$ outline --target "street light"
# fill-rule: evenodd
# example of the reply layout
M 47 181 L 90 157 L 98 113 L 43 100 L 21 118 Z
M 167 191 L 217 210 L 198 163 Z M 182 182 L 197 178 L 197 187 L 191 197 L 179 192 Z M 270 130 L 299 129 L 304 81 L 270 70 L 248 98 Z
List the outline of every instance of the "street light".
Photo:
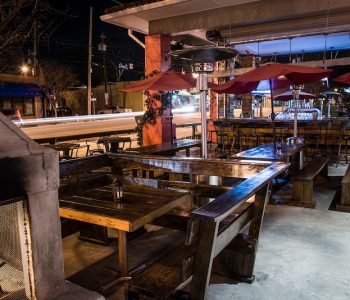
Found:
M 98 50 L 102 53 L 103 61 L 103 70 L 104 76 L 105 98 L 105 106 L 107 107 L 109 103 L 109 97 L 107 87 L 107 80 L 106 61 L 106 56 L 107 46 L 105 42 L 105 39 L 106 37 L 102 31 L 100 36 L 101 38 L 101 43 L 98 44 Z
M 26 65 L 22 65 L 20 69 L 21 69 L 21 71 L 24 75 L 28 75 L 27 74 L 29 70 L 28 66 Z

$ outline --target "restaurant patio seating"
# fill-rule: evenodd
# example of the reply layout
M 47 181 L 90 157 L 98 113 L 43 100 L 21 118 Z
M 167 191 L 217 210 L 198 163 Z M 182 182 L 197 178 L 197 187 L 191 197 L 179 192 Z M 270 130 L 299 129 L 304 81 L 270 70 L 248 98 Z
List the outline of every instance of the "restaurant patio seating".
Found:
M 163 257 L 147 257 L 146 262 L 132 269 L 128 269 L 126 232 L 133 232 L 148 223 L 182 230 L 190 215 L 189 211 L 194 207 L 201 207 L 191 213 L 186 244 L 182 248 L 197 250 L 195 258 L 189 260 L 186 269 L 193 273 L 191 296 L 195 299 L 203 299 L 211 272 L 211 262 L 239 233 L 250 221 L 249 237 L 257 241 L 265 205 L 269 195 L 271 179 L 285 171 L 288 165 L 283 163 L 261 162 L 238 162 L 190 158 L 173 158 L 156 156 L 107 153 L 103 155 L 64 161 L 60 165 L 60 178 L 70 177 L 72 181 L 67 181 L 60 188 L 60 215 L 66 218 L 109 227 L 118 230 L 119 262 L 122 277 L 117 278 L 111 283 L 104 284 L 101 289 L 105 290 L 133 277 L 151 264 L 158 265 L 155 261 Z M 238 179 L 234 189 L 230 186 L 219 186 L 207 185 L 199 181 L 193 180 L 191 182 L 133 177 L 134 168 L 176 173 L 191 174 L 192 179 L 203 174 Z M 236 253 L 240 256 L 249 260 L 249 264 L 240 264 L 231 271 L 243 279 L 252 280 L 257 243 L 252 242 Z M 121 181 L 126 191 L 125 202 L 113 202 L 112 185 L 116 177 Z M 88 178 L 84 175 L 90 170 L 97 170 L 111 167 L 112 173 L 93 172 Z M 180 268 L 182 264 L 182 252 L 175 250 L 171 252 L 179 256 Z M 217 199 L 204 206 L 209 201 L 208 196 Z M 185 251 L 188 258 L 193 252 Z M 159 288 L 163 290 L 164 285 L 161 281 Z M 160 271 L 157 276 L 164 277 Z M 255 194 L 255 202 L 251 199 Z M 175 277 L 167 277 L 170 281 Z M 176 206 L 179 210 L 172 211 Z M 255 251 L 250 251 L 252 246 Z M 145 282 L 151 283 L 150 279 Z
M 70 159 L 78 157 L 78 151 L 80 147 L 80 144 L 72 143 L 57 143 L 59 144 L 49 145 L 47 146 L 53 149 L 54 149 L 59 152 L 59 159 L 61 160 Z

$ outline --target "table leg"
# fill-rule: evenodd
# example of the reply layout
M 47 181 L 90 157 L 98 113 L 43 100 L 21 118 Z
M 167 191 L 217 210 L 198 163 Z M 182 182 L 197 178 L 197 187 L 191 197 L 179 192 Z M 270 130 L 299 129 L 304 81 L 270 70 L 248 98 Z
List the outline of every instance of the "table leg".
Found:
M 304 166 L 304 152 L 302 149 L 299 154 L 299 170 L 302 170 Z
M 196 125 L 192 125 L 192 139 L 195 139 L 196 137 Z
M 111 141 L 110 144 L 110 151 L 113 153 L 117 153 L 118 151 L 119 146 L 119 142 L 117 141 Z
M 190 149 L 188 148 L 184 149 L 186 150 L 186 157 L 190 157 Z
M 114 269 L 106 268 L 109 271 L 118 277 L 107 283 L 102 286 L 101 287 L 101 291 L 103 292 L 108 290 L 117 284 L 122 283 L 123 283 L 124 285 L 125 281 L 132 279 L 129 276 L 128 267 L 127 246 L 127 235 L 126 231 L 118 230 L 118 259 L 119 263 L 120 273 L 116 272 Z
M 121 276 L 124 277 L 128 276 L 128 266 L 127 247 L 127 235 L 125 231 L 119 230 L 118 231 L 118 249 L 119 261 L 119 265 L 121 273 Z

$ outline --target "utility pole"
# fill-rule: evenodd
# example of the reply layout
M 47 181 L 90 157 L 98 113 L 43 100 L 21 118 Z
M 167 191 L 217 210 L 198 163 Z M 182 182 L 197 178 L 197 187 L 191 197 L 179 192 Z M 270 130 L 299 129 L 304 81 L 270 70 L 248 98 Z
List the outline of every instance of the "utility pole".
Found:
M 87 102 L 87 111 L 88 115 L 91 115 L 91 83 L 92 63 L 92 21 L 93 11 L 93 7 L 90 7 L 90 11 L 89 28 L 89 35 L 88 62 L 88 79 Z
M 38 20 L 34 19 L 33 29 L 34 31 L 33 48 L 33 65 L 32 74 L 33 76 L 37 76 L 37 43 L 37 21 Z
M 98 46 L 98 50 L 102 53 L 103 63 L 104 82 L 104 86 L 105 94 L 104 92 L 105 103 L 105 107 L 108 107 L 109 101 L 109 96 L 107 88 L 107 77 L 106 62 L 106 58 L 107 44 L 106 46 L 105 39 L 106 37 L 102 31 L 100 36 L 101 38 L 101 42 Z

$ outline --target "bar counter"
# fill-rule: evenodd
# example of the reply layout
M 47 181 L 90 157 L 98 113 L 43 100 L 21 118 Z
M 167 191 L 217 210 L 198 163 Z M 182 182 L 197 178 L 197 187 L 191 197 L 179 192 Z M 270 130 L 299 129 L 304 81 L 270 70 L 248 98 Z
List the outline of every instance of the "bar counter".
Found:
M 309 153 L 320 155 L 332 155 L 336 156 L 340 145 L 346 138 L 350 138 L 350 118 L 329 118 L 320 120 L 298 120 L 298 136 L 304 138 L 306 147 Z M 218 119 L 213 121 L 217 133 L 219 138 L 226 135 L 226 140 L 221 143 L 228 144 L 237 151 L 242 151 L 263 144 L 272 143 L 272 120 L 265 118 L 235 118 L 233 119 Z M 276 134 L 277 141 L 285 142 L 287 138 L 293 136 L 294 130 L 294 120 L 275 120 Z
M 237 127 L 242 129 L 247 128 L 247 129 L 254 128 L 261 130 L 268 130 L 272 129 L 272 120 L 265 118 L 234 118 L 230 119 L 218 119 L 213 121 L 215 126 L 220 128 L 237 128 Z M 319 120 L 298 120 L 298 129 L 302 129 L 301 135 L 304 130 L 319 128 L 328 128 L 328 130 L 334 132 L 335 135 L 340 133 L 336 131 L 342 130 L 350 122 L 350 118 L 343 118 L 331 118 Z M 282 128 L 293 131 L 294 120 L 275 120 L 275 125 L 278 129 Z

